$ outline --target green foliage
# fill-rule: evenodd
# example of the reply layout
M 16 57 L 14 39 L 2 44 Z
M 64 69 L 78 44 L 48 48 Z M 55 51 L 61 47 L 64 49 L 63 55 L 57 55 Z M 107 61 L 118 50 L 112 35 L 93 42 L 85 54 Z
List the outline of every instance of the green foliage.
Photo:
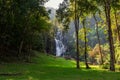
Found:
M 84 42 L 85 35 L 84 34 L 84 29 L 82 27 L 79 31 L 79 39 Z M 90 31 L 90 29 L 89 28 L 85 28 L 87 33 L 86 32 L 86 36 L 88 36 L 88 34 Z M 88 38 L 87 41 L 88 43 Z
M 119 64 L 120 64 L 120 46 L 119 42 L 116 42 L 115 47 L 115 51 L 116 55 L 115 53 L 116 63 Z
M 107 63 L 105 63 L 102 65 L 100 65 L 100 68 L 105 69 L 109 69 L 110 64 L 106 62 Z
M 59 22 L 62 22 L 62 26 L 63 25 L 65 30 L 69 29 L 69 25 L 71 21 L 71 19 L 73 15 L 72 13 L 74 13 L 70 10 L 72 9 L 69 9 L 69 6 L 70 4 L 68 0 L 64 0 L 59 6 L 59 9 L 55 12 L 57 12 L 57 15 L 56 16 Z
M 88 39 L 88 45 L 91 45 L 89 46 L 94 47 L 97 43 L 98 45 L 98 41 L 96 32 L 95 27 L 92 27 L 92 29 L 91 27 L 87 37 Z M 107 40 L 106 37 L 107 39 L 107 35 L 108 34 L 104 33 L 106 29 L 105 28 L 101 28 L 101 25 L 98 30 L 101 44 L 102 45 L 106 43 L 107 43 Z
M 37 49 L 40 44 L 45 44 L 44 40 L 42 40 L 44 36 L 42 35 L 44 31 L 50 32 L 51 28 L 50 21 L 49 23 L 48 13 L 43 5 L 47 0 L 0 0 L 0 53 L 1 51 L 0 56 L 1 54 L 0 58 L 1 60 L 5 60 L 5 58 L 11 59 L 12 60 L 15 56 L 17 60 L 22 59 L 26 56 L 30 56 L 31 54 L 31 50 L 33 49 Z M 46 50 L 42 45 L 41 47 L 45 50 Z M 41 42 L 39 41 L 40 39 L 41 41 Z M 36 43 L 37 41 L 37 45 Z M 9 61 L 8 59 L 7 61 Z

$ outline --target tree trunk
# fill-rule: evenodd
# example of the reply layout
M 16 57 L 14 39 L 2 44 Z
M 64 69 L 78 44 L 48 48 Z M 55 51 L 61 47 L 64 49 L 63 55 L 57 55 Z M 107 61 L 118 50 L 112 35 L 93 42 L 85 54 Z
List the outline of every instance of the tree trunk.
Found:
M 76 68 L 79 69 L 80 68 L 79 63 L 79 42 L 78 37 L 79 25 L 79 21 L 78 23 L 79 19 L 77 15 L 77 7 L 76 0 L 75 1 L 75 23 L 74 21 L 75 27 L 76 39 L 76 49 L 77 47 L 76 52 Z
M 96 18 L 95 15 L 93 15 L 96 22 L 96 32 L 98 41 L 99 47 L 99 55 L 100 53 L 101 61 L 100 63 L 102 66 L 103 62 L 103 57 L 101 48 L 100 44 L 100 40 L 98 27 L 98 23 Z
M 117 13 L 115 9 L 114 8 L 115 14 L 114 12 L 115 17 L 115 21 L 117 30 L 117 34 L 119 43 L 120 43 L 120 35 L 118 23 L 117 17 Z
M 21 37 L 21 41 L 19 46 L 18 55 L 19 60 L 20 58 L 21 53 L 22 55 L 22 51 L 24 40 L 25 37 L 24 37 L 27 27 L 25 27 L 23 31 L 23 35 Z M 24 55 L 24 57 L 25 57 L 25 56 Z
M 83 20 L 83 25 L 84 33 L 85 45 L 84 50 L 85 48 L 84 53 L 85 57 L 85 61 L 86 69 L 90 69 L 89 64 L 88 66 L 87 55 L 87 37 L 86 36 L 87 32 L 86 34 L 85 22 L 84 21 L 86 20 Z
M 23 42 L 23 40 L 21 40 L 19 48 L 19 52 L 17 53 L 19 53 L 18 57 L 20 58 L 19 54 L 20 56 L 22 52 Z
M 111 1 L 107 0 L 105 2 L 105 8 L 106 20 L 108 28 L 108 36 L 110 49 L 110 71 L 115 71 L 115 56 L 114 45 L 112 33 L 111 22 L 110 13 L 111 7 L 110 6 L 110 2 Z

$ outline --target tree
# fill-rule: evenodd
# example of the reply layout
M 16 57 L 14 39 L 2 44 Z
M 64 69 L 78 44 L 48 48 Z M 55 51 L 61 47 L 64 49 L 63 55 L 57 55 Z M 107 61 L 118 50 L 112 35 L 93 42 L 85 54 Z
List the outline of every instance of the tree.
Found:
M 79 53 L 80 55 L 79 50 L 79 43 L 78 34 L 80 22 L 80 18 L 83 18 L 81 16 L 85 13 L 89 13 L 89 12 L 93 7 L 88 0 L 83 0 L 85 1 L 81 0 L 73 0 L 67 1 L 69 0 L 64 0 L 64 2 L 62 3 L 57 11 L 58 16 L 60 16 L 59 19 L 62 23 L 66 25 L 67 22 L 67 26 L 70 22 L 70 21 L 74 20 L 75 29 L 76 43 L 76 64 L 77 62 L 76 67 L 79 68 Z
M 84 47 L 85 45 L 84 49 L 86 50 L 84 50 L 85 60 L 86 69 L 89 69 L 90 68 L 88 64 L 87 57 L 87 33 L 85 25 L 85 19 L 83 19 L 82 24 L 83 24 L 84 34 L 84 38 L 85 42 Z
M 103 57 L 101 48 L 100 43 L 100 39 L 98 29 L 98 23 L 97 19 L 95 15 L 93 15 L 94 18 L 96 22 L 96 32 L 99 45 L 99 53 L 101 57 L 101 63 L 99 64 L 103 64 Z
M 43 5 L 47 0 L 24 0 L 26 1 L 20 0 L 1 0 L 0 3 L 0 53 L 1 51 L 0 55 L 1 55 L 0 59 L 6 61 L 6 60 L 9 61 L 9 58 L 13 59 L 22 60 L 27 59 L 32 53 L 33 55 L 32 50 L 38 45 L 35 45 L 35 39 L 38 40 L 37 38 L 41 36 L 39 35 L 44 31 L 49 31 L 50 29 L 50 25 L 48 15 L 48 13 Z M 40 44 L 39 42 L 38 44 Z M 7 57 L 8 56 L 10 57 Z
M 79 41 L 78 37 L 79 25 L 79 16 L 77 10 L 78 9 L 77 6 L 77 0 L 75 0 L 75 19 L 74 17 L 75 21 L 74 19 L 75 23 L 74 21 L 75 27 L 76 39 L 76 49 L 77 47 L 76 52 L 77 50 L 76 55 L 77 67 L 78 69 L 79 67 Z
M 77 68 L 81 67 L 79 65 L 79 42 L 78 38 L 79 24 L 79 18 L 78 14 L 77 10 L 78 12 L 77 7 L 77 0 L 72 0 L 69 2 L 68 0 L 64 0 L 62 4 L 60 4 L 58 11 L 57 9 L 57 13 L 58 17 L 57 15 L 59 21 L 62 22 L 63 26 L 65 26 L 65 29 L 69 27 L 69 23 L 73 20 L 74 20 L 74 24 L 75 26 L 74 25 L 75 29 L 76 41 L 76 68 Z M 71 6 L 73 7 L 70 7 Z
M 104 9 L 105 7 L 105 12 L 106 18 L 108 29 L 108 36 L 110 48 L 110 69 L 111 71 L 115 71 L 115 64 L 114 66 L 115 60 L 115 56 L 114 45 L 112 33 L 111 24 L 110 12 L 111 10 L 111 0 L 104 0 L 104 7 L 105 5 Z
M 111 5 L 113 0 L 95 0 L 95 2 L 98 8 L 101 9 L 102 12 L 104 10 L 106 18 L 106 23 L 108 30 L 107 29 L 108 33 L 108 37 L 110 49 L 110 69 L 111 71 L 115 71 L 115 64 L 114 66 L 115 60 L 115 55 L 114 48 L 113 35 L 111 25 L 111 14 L 110 16 L 111 12 Z M 93 2 L 94 4 L 94 1 Z
M 120 7 L 119 2 L 120 4 L 120 1 L 118 0 L 113 0 L 111 4 L 111 7 L 113 11 L 115 22 L 117 34 L 118 41 L 120 42 L 120 34 L 119 30 L 120 30 L 119 28 L 117 15 L 118 11 Z

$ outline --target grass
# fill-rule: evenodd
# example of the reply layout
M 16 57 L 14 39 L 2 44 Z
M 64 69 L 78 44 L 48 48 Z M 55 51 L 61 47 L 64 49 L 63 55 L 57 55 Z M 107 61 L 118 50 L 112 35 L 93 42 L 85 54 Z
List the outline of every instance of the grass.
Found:
M 38 57 L 33 59 L 33 61 L 36 63 L 9 63 L 0 65 L 0 73 L 7 73 L 11 74 L 16 73 L 21 73 L 17 75 L 10 75 L 4 76 L 6 75 L 0 75 L 0 80 L 120 80 L 120 72 L 112 72 L 99 69 L 99 67 L 93 66 L 92 69 L 86 70 L 84 67 L 84 66 L 80 69 L 76 69 L 75 66 L 75 62 L 71 60 L 66 60 L 62 58 L 57 58 L 53 56 L 48 56 L 44 54 L 40 54 L 39 56 L 38 54 Z M 82 62 L 81 65 L 84 65 Z

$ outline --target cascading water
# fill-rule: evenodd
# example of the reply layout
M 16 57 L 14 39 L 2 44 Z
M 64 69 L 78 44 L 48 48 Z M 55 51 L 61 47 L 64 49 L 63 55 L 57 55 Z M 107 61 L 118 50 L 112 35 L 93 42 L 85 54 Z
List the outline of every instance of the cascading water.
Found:
M 66 50 L 64 45 L 62 41 L 63 39 L 62 31 L 60 30 L 58 30 L 56 34 L 55 40 L 56 46 L 56 56 L 60 56 L 64 55 L 64 54 Z

